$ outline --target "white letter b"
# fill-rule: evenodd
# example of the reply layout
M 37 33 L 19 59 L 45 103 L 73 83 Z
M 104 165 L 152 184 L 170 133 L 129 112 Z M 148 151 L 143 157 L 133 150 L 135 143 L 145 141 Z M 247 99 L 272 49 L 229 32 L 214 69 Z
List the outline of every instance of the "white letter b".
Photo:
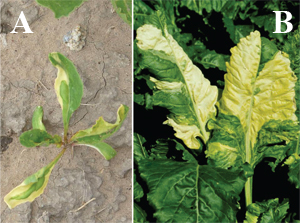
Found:
M 276 17 L 275 16 L 276 20 L 276 28 L 275 32 L 272 33 L 287 33 L 291 31 L 292 31 L 293 27 L 292 23 L 288 22 L 289 21 L 292 19 L 292 15 L 289 11 L 272 11 L 274 12 Z M 287 27 L 287 28 L 285 32 L 281 32 L 281 24 L 282 22 L 286 23 Z M 286 15 L 286 19 L 283 21 L 281 21 L 281 13 L 284 12 Z

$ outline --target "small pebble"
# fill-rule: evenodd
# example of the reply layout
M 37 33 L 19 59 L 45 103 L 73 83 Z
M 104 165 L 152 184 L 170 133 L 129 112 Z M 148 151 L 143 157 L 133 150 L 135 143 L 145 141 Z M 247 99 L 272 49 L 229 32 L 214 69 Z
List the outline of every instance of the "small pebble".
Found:
M 64 36 L 63 41 L 70 49 L 70 50 L 79 51 L 85 46 L 86 32 L 78 25 L 77 24 L 76 28 L 71 31 L 70 31 Z

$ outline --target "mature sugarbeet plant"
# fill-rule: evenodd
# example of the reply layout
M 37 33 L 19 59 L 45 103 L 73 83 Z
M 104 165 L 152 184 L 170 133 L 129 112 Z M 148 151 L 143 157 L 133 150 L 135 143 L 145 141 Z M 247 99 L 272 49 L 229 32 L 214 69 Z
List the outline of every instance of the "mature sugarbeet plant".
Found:
M 156 3 L 145 1 L 136 1 L 135 26 L 136 30 L 135 51 L 135 108 L 141 113 L 135 127 L 134 144 L 135 179 L 134 186 L 134 222 L 242 222 L 247 223 L 288 222 L 295 222 L 297 205 L 284 196 L 279 197 L 276 193 L 266 199 L 256 195 L 266 182 L 268 171 L 286 179 L 286 183 L 292 190 L 299 189 L 299 49 L 299 28 L 290 33 L 285 43 L 281 43 L 282 35 L 277 41 L 264 37 L 266 33 L 244 26 L 237 26 L 243 32 L 237 32 L 231 24 L 227 30 L 234 45 L 230 46 L 230 55 L 217 53 L 204 45 L 198 35 L 194 34 L 181 33 L 175 22 L 180 12 L 180 4 L 184 9 L 192 7 L 198 14 L 203 12 L 198 7 L 205 5 L 203 1 L 173 1 Z M 232 10 L 232 6 L 239 6 L 239 1 L 206 1 L 214 7 L 220 5 L 215 11 L 226 14 L 226 8 Z M 159 133 L 148 132 L 142 128 L 145 124 L 157 127 Z M 267 171 L 260 172 L 256 169 L 265 163 L 269 164 Z M 284 176 L 280 176 L 280 170 L 285 168 L 286 172 Z M 190 17 L 177 19 L 177 24 Z M 217 77 L 216 67 L 223 73 Z M 224 22 L 228 24 L 227 15 L 223 15 Z M 202 39 L 209 45 L 210 38 Z M 227 6 L 221 11 L 222 2 Z M 252 1 L 247 2 L 254 8 Z M 240 12 L 239 16 L 246 16 Z M 208 7 L 205 12 L 210 12 Z
M 50 135 L 47 131 L 43 123 L 43 109 L 40 105 L 34 111 L 32 119 L 32 129 L 21 134 L 19 138 L 22 145 L 26 147 L 47 146 L 53 144 L 62 149 L 60 153 L 55 157 L 53 161 L 32 175 L 28 177 L 19 185 L 10 191 L 4 198 L 5 201 L 9 208 L 13 208 L 25 202 L 31 202 L 36 198 L 42 194 L 49 180 L 52 169 L 68 148 L 72 148 L 76 145 L 81 145 L 90 147 L 96 149 L 99 153 L 103 155 L 106 160 L 109 160 L 116 155 L 116 151 L 109 145 L 102 140 L 104 140 L 116 132 L 121 126 L 128 113 L 128 107 L 124 105 L 120 106 L 117 113 L 117 118 L 115 123 L 108 123 L 101 116 L 92 127 L 87 129 L 78 131 L 73 135 L 69 137 L 68 133 L 69 125 L 69 121 L 73 113 L 80 106 L 83 93 L 83 83 L 74 65 L 70 60 L 60 53 L 55 52 L 48 55 L 51 62 L 58 70 L 57 76 L 54 87 L 62 112 L 64 130 L 63 139 L 58 135 Z

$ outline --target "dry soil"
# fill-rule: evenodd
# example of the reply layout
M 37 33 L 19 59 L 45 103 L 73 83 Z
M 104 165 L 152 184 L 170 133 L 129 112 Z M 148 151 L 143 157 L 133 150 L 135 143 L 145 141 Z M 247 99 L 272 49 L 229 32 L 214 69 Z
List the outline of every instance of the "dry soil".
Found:
M 44 223 L 48 222 L 71 223 L 118 222 L 131 222 L 132 198 L 131 169 L 132 165 L 131 138 L 131 100 L 132 96 L 131 81 L 131 44 L 132 34 L 131 27 L 122 21 L 120 17 L 115 13 L 109 0 L 89 0 L 84 3 L 67 17 L 55 19 L 52 11 L 36 4 L 35 0 L 1 0 L 1 37 L 0 41 L 1 51 L 1 184 L 1 219 L 3 223 Z M 99 117 L 103 116 L 106 121 L 114 122 L 116 118 L 116 112 L 121 103 L 130 107 L 130 112 L 121 129 L 113 136 L 105 141 L 117 149 L 117 155 L 110 161 L 106 161 L 95 149 L 84 147 L 74 147 L 74 157 L 68 150 L 53 170 L 48 185 L 43 194 L 31 203 L 22 204 L 11 210 L 4 203 L 3 198 L 9 191 L 19 184 L 27 177 L 49 163 L 59 153 L 59 149 L 55 147 L 25 148 L 19 143 L 18 136 L 23 132 L 31 128 L 31 117 L 36 106 L 41 105 L 44 109 L 44 122 L 47 129 L 51 134 L 59 134 L 63 133 L 61 110 L 53 87 L 57 71 L 47 59 L 50 52 L 60 52 L 69 58 L 76 66 L 84 84 L 84 94 L 81 107 L 75 112 L 70 122 L 70 129 L 74 132 L 92 126 Z M 87 32 L 85 47 L 80 51 L 71 51 L 63 42 L 63 36 L 80 24 Z M 23 28 L 18 29 L 18 34 L 10 34 L 22 10 L 34 34 L 23 34 Z M 95 199 L 81 209 L 77 209 L 95 197 Z

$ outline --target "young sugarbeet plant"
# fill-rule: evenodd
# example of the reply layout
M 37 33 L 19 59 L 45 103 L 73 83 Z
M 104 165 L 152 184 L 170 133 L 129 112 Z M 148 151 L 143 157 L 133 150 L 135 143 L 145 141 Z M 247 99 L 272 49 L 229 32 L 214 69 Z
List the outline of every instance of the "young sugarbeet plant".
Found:
M 62 109 L 64 132 L 64 137 L 62 138 L 58 135 L 53 136 L 48 133 L 42 121 L 43 115 L 43 110 L 41 106 L 38 106 L 35 110 L 32 119 L 32 129 L 23 133 L 20 137 L 20 143 L 25 147 L 48 146 L 51 144 L 55 144 L 58 148 L 62 148 L 62 151 L 56 156 L 52 162 L 24 180 L 21 184 L 16 187 L 7 194 L 4 199 L 9 208 L 13 208 L 18 205 L 27 202 L 31 202 L 36 198 L 42 194 L 49 180 L 52 169 L 68 148 L 71 148 L 76 145 L 82 145 L 92 147 L 102 154 L 106 160 L 109 160 L 116 155 L 116 151 L 109 145 L 104 142 L 103 141 L 117 131 L 121 126 L 128 113 L 128 107 L 124 105 L 120 106 L 117 113 L 117 119 L 115 123 L 108 123 L 101 116 L 92 127 L 84 130 L 80 130 L 69 138 L 68 137 L 68 133 L 69 121 L 74 111 L 80 106 L 83 93 L 83 84 L 75 67 L 71 61 L 61 54 L 56 52 L 48 55 L 51 62 L 58 70 L 57 77 L 54 85 L 58 100 Z

